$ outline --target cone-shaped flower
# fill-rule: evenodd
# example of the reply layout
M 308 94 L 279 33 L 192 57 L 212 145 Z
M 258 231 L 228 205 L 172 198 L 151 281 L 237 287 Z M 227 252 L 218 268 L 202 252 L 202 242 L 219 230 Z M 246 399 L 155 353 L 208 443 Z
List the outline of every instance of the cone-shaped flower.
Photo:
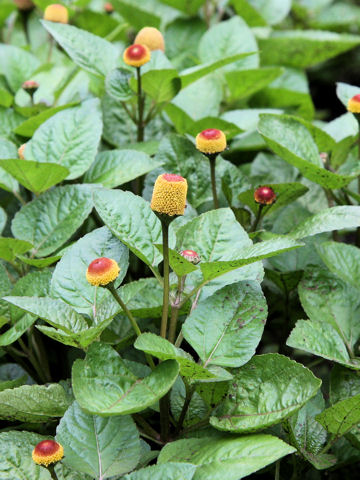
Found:
M 187 183 L 186 179 L 185 179 L 179 175 L 174 174 L 164 173 L 165 174 L 159 175 L 154 185 L 153 193 L 151 203 L 152 210 L 158 213 L 170 216 L 179 215 L 183 215 L 186 207 Z
M 216 154 L 221 152 L 225 150 L 227 145 L 225 133 L 220 130 L 216 129 L 206 129 L 198 134 L 196 137 L 196 148 L 201 152 L 207 154 Z
M 184 250 L 180 252 L 180 255 L 190 262 L 196 265 L 197 264 L 200 262 L 200 257 L 197 252 L 196 252 L 192 250 Z
M 64 451 L 62 445 L 55 441 L 50 439 L 48 440 L 44 440 L 37 444 L 34 449 L 32 453 L 32 458 L 34 462 L 40 465 L 48 466 L 49 465 L 57 462 L 62 459 L 64 455 Z
M 28 80 L 24 82 L 23 81 L 22 88 L 26 91 L 31 95 L 33 95 L 39 87 L 39 83 L 35 81 L 31 80 Z
M 92 285 L 97 286 L 104 286 L 115 280 L 119 274 L 120 268 L 115 260 L 106 257 L 102 257 L 96 259 L 92 261 L 88 267 L 86 274 L 87 281 Z
M 110 14 L 114 11 L 114 7 L 113 7 L 112 3 L 108 2 L 106 2 L 104 6 L 104 9 L 106 13 Z
M 146 45 L 151 51 L 156 50 L 160 50 L 164 51 L 165 49 L 164 39 L 162 33 L 157 29 L 153 27 L 145 27 L 140 30 L 135 38 L 134 43 L 139 44 Z
M 44 20 L 46 20 L 59 23 L 67 24 L 68 22 L 68 11 L 66 7 L 60 4 L 51 4 L 46 7 L 44 14 Z
M 14 2 L 18 8 L 19 10 L 23 10 L 24 11 L 32 9 L 35 6 L 32 0 L 14 0 Z
M 254 193 L 254 198 L 255 202 L 260 204 L 263 205 L 269 205 L 273 204 L 276 200 L 276 195 L 273 189 L 270 187 L 264 186 L 260 186 L 262 187 L 257 188 Z
M 348 102 L 347 108 L 348 110 L 349 111 L 353 113 L 360 113 L 360 94 L 356 94 L 358 95 L 353 96 Z
M 25 159 L 24 153 L 25 151 L 26 143 L 22 144 L 18 149 L 18 152 L 19 158 L 23 160 L 24 159 Z
M 124 62 L 128 65 L 136 67 L 140 67 L 149 61 L 151 57 L 151 53 L 149 48 L 145 45 L 137 44 L 133 44 L 127 48 L 124 52 L 123 57 Z

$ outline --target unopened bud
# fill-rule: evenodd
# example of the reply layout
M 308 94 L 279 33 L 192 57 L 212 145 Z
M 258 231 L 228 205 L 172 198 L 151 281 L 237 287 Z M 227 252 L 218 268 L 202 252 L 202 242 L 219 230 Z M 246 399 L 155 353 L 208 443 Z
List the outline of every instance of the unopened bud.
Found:
M 260 186 L 262 187 L 257 188 L 254 193 L 254 198 L 255 202 L 260 204 L 263 205 L 269 205 L 273 204 L 276 200 L 276 195 L 273 189 L 270 187 L 264 186 Z
M 200 261 L 200 257 L 197 252 L 196 252 L 192 250 L 184 250 L 180 252 L 180 255 L 190 262 L 194 264 L 195 265 L 199 263 Z
M 60 23 L 67 24 L 69 19 L 68 16 L 68 11 L 66 7 L 60 4 L 52 4 L 47 6 L 44 12 L 44 20 Z
M 166 174 L 159 175 L 154 185 L 153 193 L 151 203 L 152 210 L 158 213 L 170 216 L 179 215 L 183 215 L 186 207 L 187 183 L 186 179 L 179 175 L 164 173 Z
M 206 129 L 198 134 L 196 137 L 196 148 L 201 152 L 205 154 L 216 154 L 221 152 L 225 150 L 227 146 L 226 138 L 225 134 L 221 130 L 215 129 Z
M 145 45 L 137 44 L 133 44 L 124 51 L 123 58 L 124 62 L 128 65 L 136 67 L 140 67 L 149 61 L 151 57 L 151 53 L 149 48 Z
M 146 45 L 151 51 L 156 50 L 160 50 L 164 51 L 165 49 L 164 39 L 162 33 L 157 29 L 153 27 L 145 27 L 140 30 L 135 38 L 134 43 L 139 44 Z

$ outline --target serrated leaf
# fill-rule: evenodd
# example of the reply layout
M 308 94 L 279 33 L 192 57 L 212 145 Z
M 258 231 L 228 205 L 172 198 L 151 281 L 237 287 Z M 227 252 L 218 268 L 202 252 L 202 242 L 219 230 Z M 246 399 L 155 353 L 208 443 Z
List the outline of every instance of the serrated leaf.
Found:
M 101 287 L 97 288 L 89 284 L 86 278 L 86 271 L 89 265 L 95 258 L 106 257 L 114 259 L 118 264 L 121 270 L 119 276 L 116 280 L 115 286 L 118 286 L 125 276 L 128 268 L 128 250 L 110 231 L 106 226 L 101 228 L 94 230 L 83 237 L 68 249 L 56 267 L 52 277 L 51 288 L 51 296 L 68 304 L 78 312 L 85 314 L 97 320 L 97 311 L 101 306 L 103 302 L 109 302 L 112 297 L 110 293 L 105 289 Z
M 211 364 L 227 367 L 239 367 L 248 361 L 254 354 L 262 335 L 267 316 L 267 308 L 265 299 L 257 283 L 248 281 L 226 286 L 204 301 L 199 303 L 197 307 L 186 320 L 182 328 L 183 336 L 198 354 L 203 363 L 204 367 Z
M 140 458 L 140 441 L 138 432 L 134 422 L 130 416 L 121 416 L 105 418 L 85 413 L 75 401 L 65 413 L 57 428 L 56 439 L 64 448 L 64 463 L 75 471 L 87 474 L 96 479 L 103 479 L 127 473 L 135 468 Z M 86 442 L 86 449 L 83 448 Z M 81 450 L 82 454 L 78 455 Z
M 132 473 L 125 476 L 123 480 L 147 480 L 150 478 L 153 480 L 191 480 L 193 477 L 196 469 L 195 465 L 183 463 L 167 462 L 166 464 L 158 465 L 153 465 L 136 471 Z
M 69 405 L 69 399 L 65 391 L 61 385 L 57 384 L 51 384 L 47 386 L 33 385 L 24 385 L 19 387 L 1 391 L 0 394 L 0 418 L 4 420 L 29 422 L 38 423 L 42 423 L 57 417 L 62 417 Z
M 315 377 L 312 372 L 300 364 L 282 355 L 276 354 L 266 354 L 253 357 L 246 365 L 241 368 L 235 376 L 230 387 L 227 398 L 216 415 L 210 419 L 211 425 L 220 430 L 225 430 L 240 433 L 256 431 L 280 422 L 297 411 L 316 394 L 321 385 L 321 380 Z
M 72 236 L 85 220 L 93 207 L 91 193 L 91 189 L 85 185 L 67 185 L 62 187 L 58 187 L 47 192 L 23 207 L 17 212 L 12 222 L 12 231 L 15 237 L 24 241 L 31 242 L 34 248 L 33 255 L 39 257 L 48 255 L 52 253 L 60 247 Z
M 118 101 L 127 101 L 134 96 L 134 92 L 129 85 L 129 81 L 133 76 L 132 72 L 123 68 L 118 68 L 111 71 L 107 74 L 105 82 L 106 88 L 106 92 L 114 99 Z
M 135 413 L 143 410 L 154 403 L 167 393 L 177 378 L 180 369 L 176 361 L 168 360 L 158 365 L 152 373 L 144 378 L 138 378 L 128 369 L 119 355 L 109 346 L 96 342 L 89 348 L 85 360 L 76 360 L 73 365 L 72 372 L 72 381 L 75 397 L 82 409 L 90 413 L 106 416 Z
M 26 332 L 29 327 L 35 323 L 36 318 L 30 315 L 25 315 L 7 330 L 0 335 L 0 346 L 7 346 L 13 343 L 17 340 Z
M 238 480 L 251 474 L 287 455 L 294 452 L 294 448 L 288 445 L 278 438 L 268 435 L 260 434 L 249 436 L 233 437 L 217 436 L 213 438 L 191 438 L 179 440 L 169 443 L 162 449 L 158 458 L 158 464 L 166 464 L 172 461 L 191 463 L 198 466 L 192 480 L 220 480 L 224 478 L 228 480 Z
M 93 34 L 70 25 L 41 20 L 41 22 L 46 29 L 65 50 L 75 63 L 86 70 L 101 76 L 105 76 L 116 67 L 118 56 L 118 50 L 113 44 Z
M 129 192 L 119 191 L 102 190 L 94 193 L 94 201 L 97 212 L 107 226 L 113 233 L 117 237 L 136 255 L 148 265 L 153 267 L 159 264 L 162 259 L 162 256 L 153 244 L 161 242 L 161 226 L 160 222 L 150 207 L 149 203 L 144 200 L 140 197 Z
M 16 159 L 11 159 L 7 160 L 0 160 L 0 167 L 17 179 L 19 183 L 32 192 L 39 194 L 44 192 L 64 179 L 69 175 L 69 170 L 63 166 L 50 163 L 40 163 L 35 161 Z
M 25 240 L 21 240 L 14 238 L 9 237 L 9 238 L 4 237 L 0 237 L 0 258 L 1 258 L 10 262 L 14 260 L 16 256 L 24 253 L 28 251 L 33 247 L 32 243 Z
M 327 431 L 333 434 L 337 437 L 344 435 L 360 422 L 360 394 L 340 401 L 325 410 L 320 414 L 316 416 L 316 420 L 325 427 Z
M 230 99 L 237 100 L 241 98 L 248 97 L 265 87 L 273 81 L 283 73 L 283 69 L 280 67 L 266 67 L 262 68 L 245 70 L 238 70 L 227 72 L 225 77 L 229 90 Z
M 35 70 L 39 67 L 40 63 L 38 59 L 31 53 L 19 47 L 12 45 L 0 44 L 0 56 L 2 60 L 0 67 L 0 71 L 5 77 L 11 89 L 14 93 L 20 88 L 23 82 L 30 79 Z
M 102 118 L 98 99 L 93 99 L 85 102 L 79 107 L 65 110 L 57 113 L 42 124 L 36 131 L 32 139 L 27 145 L 25 155 L 27 160 L 35 160 L 39 162 L 43 162 L 59 164 L 68 169 L 70 173 L 66 179 L 74 179 L 85 173 L 94 161 L 97 151 L 102 131 Z

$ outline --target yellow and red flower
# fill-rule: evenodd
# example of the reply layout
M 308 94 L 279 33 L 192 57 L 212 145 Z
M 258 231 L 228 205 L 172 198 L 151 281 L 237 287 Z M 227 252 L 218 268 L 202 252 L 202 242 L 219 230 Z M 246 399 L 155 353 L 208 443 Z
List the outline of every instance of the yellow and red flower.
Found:
M 50 440 L 44 440 L 37 444 L 34 449 L 32 453 L 32 458 L 34 462 L 40 465 L 48 466 L 49 465 L 57 462 L 62 459 L 64 455 L 64 451 L 62 445 L 57 442 L 53 440 L 49 439 Z
M 30 94 L 34 94 L 35 92 L 39 87 L 39 83 L 33 80 L 28 80 L 24 82 L 23 81 L 22 88 Z
M 157 29 L 153 27 L 145 27 L 140 30 L 135 38 L 134 43 L 144 45 L 148 47 L 151 51 L 156 50 L 160 50 L 164 51 L 165 47 L 164 38 L 161 32 Z
M 201 152 L 205 154 L 216 154 L 221 152 L 225 150 L 227 146 L 226 137 L 223 131 L 216 129 L 206 129 L 198 134 L 196 137 L 196 148 Z
M 67 24 L 69 19 L 68 16 L 68 11 L 66 7 L 60 4 L 52 4 L 47 6 L 44 12 L 44 20 L 60 23 Z
M 104 9 L 106 13 L 111 14 L 114 10 L 114 8 L 112 4 L 113 3 L 107 2 L 104 5 Z
M 145 45 L 139 44 L 133 44 L 127 48 L 124 52 L 123 57 L 124 62 L 128 65 L 136 67 L 140 67 L 149 61 L 151 57 L 151 53 L 149 48 Z
M 348 101 L 347 109 L 352 113 L 360 113 L 360 94 L 358 94 L 354 96 Z
M 196 265 L 197 264 L 200 262 L 200 257 L 198 253 L 192 250 L 191 250 L 187 249 L 189 250 L 184 250 L 180 252 L 180 255 L 190 262 Z
M 101 257 L 92 261 L 88 267 L 86 274 L 87 281 L 94 286 L 104 286 L 115 280 L 119 274 L 120 268 L 116 261 L 112 259 L 105 257 Z
M 257 188 L 254 193 L 254 198 L 255 202 L 260 204 L 263 205 L 269 205 L 273 204 L 276 200 L 276 195 L 274 191 L 271 187 L 266 186 L 262 186 L 258 188 Z
M 179 215 L 183 215 L 186 207 L 187 183 L 186 179 L 179 175 L 174 174 L 164 173 L 165 174 L 159 175 L 154 185 L 153 193 L 151 203 L 152 210 L 158 213 L 170 216 Z

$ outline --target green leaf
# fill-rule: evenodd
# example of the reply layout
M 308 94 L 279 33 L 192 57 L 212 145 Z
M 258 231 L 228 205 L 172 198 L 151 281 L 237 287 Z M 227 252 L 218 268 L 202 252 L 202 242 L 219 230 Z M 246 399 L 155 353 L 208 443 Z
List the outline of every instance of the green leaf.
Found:
M 322 211 L 300 222 L 288 235 L 291 238 L 303 238 L 325 232 L 336 230 L 348 229 L 352 230 L 360 226 L 360 207 L 356 206 L 337 206 Z
M 7 108 L 8 107 L 10 107 L 13 103 L 14 98 L 13 96 L 7 89 L 3 88 L 0 85 L 0 105 Z
M 33 325 L 36 319 L 32 316 L 28 315 L 24 315 L 24 316 L 5 332 L 0 335 L 0 346 L 7 346 L 13 343 L 21 337 L 27 330 L 31 325 Z
M 273 205 L 269 206 L 265 206 L 262 210 L 262 216 L 266 215 L 267 213 L 271 213 L 271 214 L 280 208 L 287 205 L 303 195 L 310 189 L 300 183 L 293 182 L 293 183 L 266 184 L 266 186 L 272 188 L 276 195 L 276 201 Z M 258 212 L 259 206 L 254 199 L 254 192 L 257 187 L 240 193 L 238 196 L 239 200 L 244 204 L 250 207 L 250 208 L 255 215 Z
M 44 192 L 64 179 L 69 175 L 69 170 L 63 166 L 50 163 L 40 163 L 35 161 L 16 159 L 11 159 L 7 160 L 0 160 L 0 167 L 1 167 L 15 178 L 17 179 L 19 183 L 32 192 L 39 194 Z
M 177 348 L 170 342 L 163 338 L 151 333 L 144 333 L 138 337 L 134 344 L 134 347 L 158 358 L 161 360 L 166 360 L 171 359 L 177 361 L 180 367 L 180 374 L 185 377 L 189 377 L 193 380 L 208 380 L 213 379 L 214 382 L 217 377 L 215 374 L 199 365 L 194 361 L 190 354 L 179 348 Z
M 78 472 L 89 474 L 92 478 L 103 479 L 124 474 L 134 469 L 140 460 L 140 441 L 138 432 L 134 422 L 130 416 L 121 416 L 105 418 L 86 414 L 75 401 L 65 413 L 57 428 L 56 439 L 64 448 L 64 464 Z M 86 443 L 86 449 L 83 448 Z
M 339 188 L 348 184 L 358 173 L 351 175 L 340 175 L 325 169 L 321 161 L 318 148 L 312 134 L 300 120 L 294 117 L 287 115 L 279 115 L 264 114 L 261 115 L 258 128 L 261 135 L 274 152 L 290 164 L 299 169 L 302 174 L 307 178 L 326 188 Z M 298 137 L 302 137 L 302 141 L 298 142 Z
M 250 5 L 264 18 L 269 25 L 275 25 L 279 23 L 286 18 L 290 11 L 292 2 L 291 0 L 247 0 Z
M 339 242 L 332 242 L 324 242 L 316 246 L 318 253 L 325 264 L 330 271 L 345 282 L 358 289 L 360 288 L 359 282 L 360 274 L 360 249 L 352 245 Z
M 158 464 L 166 464 L 172 461 L 190 463 L 198 466 L 192 480 L 220 480 L 224 478 L 228 480 L 238 480 L 251 474 L 274 462 L 280 458 L 294 452 L 293 448 L 277 438 L 270 435 L 259 434 L 250 436 L 234 437 L 222 436 L 199 438 L 191 438 L 179 440 L 169 443 L 162 449 L 158 458 Z
M 146 377 L 140 379 L 131 372 L 117 353 L 109 346 L 96 342 L 89 348 L 85 360 L 76 360 L 73 365 L 72 372 L 72 381 L 75 397 L 82 409 L 90 413 L 106 416 L 117 415 L 122 415 L 139 412 L 153 404 L 167 393 L 177 378 L 180 369 L 176 361 L 168 360 L 158 365 L 152 373 Z
M 94 193 L 94 201 L 96 209 L 98 213 L 104 222 L 113 233 L 117 237 L 136 255 L 149 266 L 155 266 L 159 264 L 162 259 L 162 256 L 153 244 L 161 242 L 161 226 L 160 222 L 150 207 L 149 203 L 144 200 L 140 197 L 129 192 L 119 191 L 102 190 Z
M 5 77 L 11 89 L 14 93 L 19 89 L 24 81 L 31 79 L 31 77 L 40 64 L 39 60 L 32 54 L 23 49 L 13 45 L 0 44 L 0 56 L 2 60 L 0 67 L 0 71 Z
M 205 0 L 161 0 L 161 2 L 179 10 L 183 12 L 187 15 L 190 16 L 194 16 L 202 5 L 205 3 Z
M 105 81 L 106 89 L 107 93 L 114 99 L 118 101 L 128 101 L 135 95 L 129 84 L 129 81 L 133 76 L 132 72 L 123 68 L 118 68 L 109 72 L 107 76 Z
M 229 20 L 223 21 L 209 28 L 205 34 L 201 38 L 198 49 L 200 60 L 203 62 L 211 62 L 242 53 L 254 52 L 258 50 L 257 44 L 254 35 L 243 19 L 238 16 L 234 16 Z M 259 63 L 259 56 L 257 53 L 248 57 L 243 60 L 239 60 L 226 69 L 228 70 L 249 69 L 258 67 Z
M 13 238 L 0 237 L 0 257 L 10 262 L 14 260 L 17 255 L 22 254 L 30 250 L 33 245 L 27 241 Z
M 176 251 L 172 249 L 169 249 L 169 261 L 171 269 L 180 277 L 188 274 L 194 271 L 198 270 L 198 267 L 186 259 Z M 163 252 L 163 246 L 158 244 L 154 244 L 162 254 Z
M 231 2 L 233 5 L 237 14 L 241 16 L 245 20 L 248 25 L 252 27 L 261 26 L 266 26 L 266 22 L 258 10 L 251 4 L 251 0 L 232 0 Z
M 258 52 L 246 52 L 242 53 L 233 55 L 203 64 L 188 68 L 180 73 L 180 76 L 182 88 L 184 88 L 204 76 L 209 74 L 222 67 L 230 64 L 236 62 L 241 59 L 254 54 Z
M 193 477 L 197 466 L 191 464 L 181 463 L 168 462 L 161 465 L 153 465 L 146 468 L 141 469 L 134 472 L 125 476 L 123 480 L 147 480 L 150 478 L 153 480 L 191 480 Z
M 40 480 L 51 480 L 51 476 L 48 470 L 36 464 L 32 459 L 32 451 L 37 443 L 47 438 L 34 433 L 22 431 L 0 432 L 0 476 L 4 479 L 21 480 L 25 479 Z
M 203 363 L 204 367 L 211 364 L 227 367 L 238 367 L 245 364 L 254 354 L 262 335 L 267 316 L 267 307 L 265 299 L 258 284 L 250 281 L 226 286 L 204 301 L 199 303 L 197 307 L 186 320 L 182 328 L 183 336 L 198 354 Z
M 229 88 L 229 92 L 230 100 L 233 100 L 248 97 L 260 90 L 272 82 L 283 73 L 283 69 L 279 67 L 268 67 L 264 68 L 244 70 L 239 70 L 228 72 L 226 74 L 226 81 Z
M 151 26 L 159 28 L 162 22 L 168 23 L 176 17 L 178 16 L 179 12 L 155 0 L 148 0 L 144 3 L 143 0 L 114 0 L 113 4 L 115 8 L 128 23 L 132 25 L 137 31 L 146 26 Z
M 62 187 L 58 187 L 45 193 L 20 209 L 16 214 L 12 222 L 12 232 L 16 238 L 29 242 L 34 246 L 33 256 L 41 257 L 51 254 L 64 244 L 76 231 L 80 227 L 91 211 L 93 206 L 91 194 L 91 189 L 85 185 L 67 185 Z
M 109 302 L 112 297 L 110 293 L 105 289 L 101 287 L 97 288 L 89 284 L 86 278 L 86 271 L 89 265 L 95 258 L 106 257 L 114 259 L 118 264 L 120 268 L 120 273 L 115 283 L 116 286 L 119 285 L 125 276 L 128 268 L 128 249 L 109 231 L 107 227 L 103 227 L 94 230 L 83 237 L 68 249 L 56 267 L 52 277 L 51 288 L 51 296 L 66 303 L 79 313 L 86 314 L 98 323 L 97 312 L 101 307 L 104 302 Z
M 47 257 L 42 259 L 34 259 L 26 257 L 22 255 L 18 255 L 17 258 L 19 258 L 23 263 L 39 268 L 43 268 L 47 266 L 49 266 L 58 261 L 61 257 L 61 255 Z
M 337 437 L 344 435 L 360 422 L 360 394 L 340 401 L 325 410 L 320 414 L 316 416 L 316 420 L 329 432 L 333 434 Z
M 289 417 L 296 412 L 309 400 L 314 396 L 321 386 L 321 380 L 315 377 L 311 371 L 302 365 L 282 355 L 276 354 L 256 355 L 244 366 L 238 372 L 232 382 L 226 399 L 216 417 L 211 417 L 210 422 L 217 429 L 240 433 L 250 432 L 265 428 L 280 422 Z
M 329 59 L 357 46 L 360 42 L 359 36 L 322 31 L 310 30 L 296 30 L 288 31 L 273 31 L 269 38 L 259 39 L 259 48 L 261 52 L 262 65 L 286 65 L 291 67 L 306 68 Z
M 104 187 L 113 188 L 128 182 L 140 176 L 145 174 L 161 165 L 159 161 L 140 151 L 124 149 L 122 150 L 113 150 L 100 152 L 97 156 L 93 164 L 86 173 L 84 181 L 88 183 L 101 183 Z
M 360 93 L 360 87 L 348 84 L 342 82 L 338 82 L 336 85 L 336 93 L 338 97 L 345 107 L 346 109 L 348 105 L 348 101 L 354 96 Z
M 84 173 L 90 167 L 94 160 L 96 155 L 101 135 L 102 127 L 101 115 L 99 102 L 96 98 L 85 102 L 79 107 L 73 109 L 69 109 L 57 113 L 42 124 L 36 131 L 32 139 L 27 145 L 25 152 L 26 159 L 30 160 L 34 159 L 39 162 L 45 162 L 59 164 L 67 168 L 70 173 L 66 179 L 73 179 L 78 177 Z
M 19 125 L 14 129 L 14 133 L 26 137 L 32 137 L 36 131 L 40 126 L 43 123 L 58 112 L 75 106 L 75 102 L 70 104 L 62 105 L 57 107 L 49 108 L 34 116 L 29 118 Z
M 13 363 L 5 363 L 0 366 L 0 392 L 8 389 L 12 389 L 18 387 L 27 383 L 33 383 L 32 379 L 26 371 L 21 367 L 17 364 Z
M 0 418 L 4 420 L 13 421 L 19 421 L 37 423 L 44 423 L 55 417 L 62 417 L 69 405 L 69 400 L 65 391 L 61 385 L 57 384 L 51 384 L 47 386 L 39 385 L 24 385 L 19 387 L 1 391 L 0 394 Z
M 118 56 L 118 50 L 113 44 L 93 34 L 70 25 L 41 20 L 42 24 L 45 28 L 64 49 L 73 61 L 82 68 L 90 72 L 101 76 L 105 76 L 116 67 Z

